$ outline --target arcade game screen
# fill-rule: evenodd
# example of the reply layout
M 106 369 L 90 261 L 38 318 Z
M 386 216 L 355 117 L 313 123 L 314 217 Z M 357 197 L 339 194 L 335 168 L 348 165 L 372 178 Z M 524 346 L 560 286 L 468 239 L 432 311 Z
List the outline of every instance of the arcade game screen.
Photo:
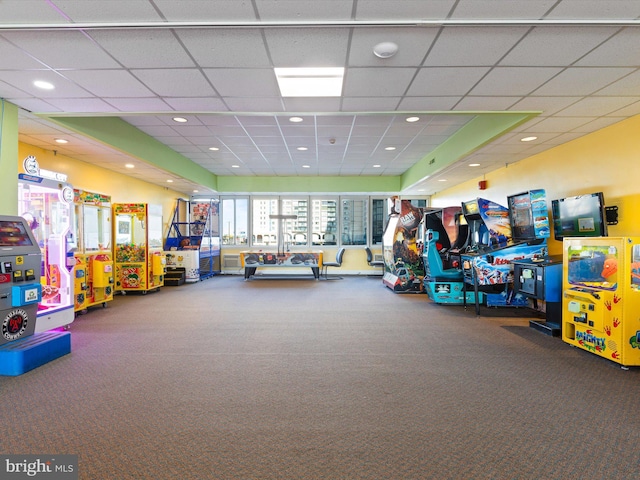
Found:
M 4 247 L 17 246 L 33 246 L 32 240 L 25 230 L 23 223 L 16 221 L 0 221 L 0 246 Z
M 561 240 L 565 237 L 594 237 L 607 236 L 607 227 L 605 218 L 604 199 L 602 192 L 589 194 L 554 200 L 552 202 L 552 209 L 554 225 L 554 236 L 556 240 Z

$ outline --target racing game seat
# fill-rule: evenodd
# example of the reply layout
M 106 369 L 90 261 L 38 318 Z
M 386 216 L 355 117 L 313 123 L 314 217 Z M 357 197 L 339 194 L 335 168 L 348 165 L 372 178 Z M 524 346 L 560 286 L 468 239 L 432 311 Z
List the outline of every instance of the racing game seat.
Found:
M 451 282 L 463 282 L 463 273 L 461 269 L 454 268 L 448 269 L 444 269 L 442 260 L 436 244 L 439 238 L 439 232 L 430 229 L 426 231 L 426 242 L 425 247 L 427 254 L 426 256 L 425 271 L 426 276 L 432 281 Z

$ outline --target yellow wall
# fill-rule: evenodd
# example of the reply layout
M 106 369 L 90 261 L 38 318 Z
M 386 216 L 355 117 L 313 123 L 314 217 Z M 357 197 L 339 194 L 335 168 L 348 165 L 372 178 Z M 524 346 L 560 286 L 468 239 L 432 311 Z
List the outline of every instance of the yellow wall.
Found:
M 119 173 L 60 155 L 55 155 L 50 151 L 22 143 L 18 144 L 19 173 L 25 172 L 22 166 L 23 159 L 30 155 L 35 156 L 41 168 L 66 174 L 71 185 L 76 188 L 91 192 L 100 193 L 111 196 L 112 203 L 139 203 L 160 204 L 163 208 L 163 220 L 165 237 L 176 207 L 176 198 L 183 197 L 181 193 L 136 179 Z
M 606 206 L 618 206 L 619 225 L 609 226 L 609 236 L 625 236 L 640 235 L 640 115 L 523 160 L 434 195 L 431 204 L 437 207 L 453 205 L 478 197 L 485 198 L 506 206 L 507 196 L 533 189 L 542 188 L 546 190 L 549 209 L 553 199 L 582 194 L 603 191 Z M 549 244 L 549 254 L 562 254 L 562 243 L 553 239 L 553 232 Z M 488 188 L 483 191 L 478 190 L 478 182 L 483 178 L 487 180 Z

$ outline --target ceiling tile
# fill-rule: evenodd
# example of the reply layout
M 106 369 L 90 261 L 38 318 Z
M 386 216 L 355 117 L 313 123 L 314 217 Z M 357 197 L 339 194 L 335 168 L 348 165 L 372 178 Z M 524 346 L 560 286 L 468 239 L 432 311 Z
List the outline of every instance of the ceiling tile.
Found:
M 263 42 L 262 32 L 257 29 L 236 29 L 223 28 L 219 29 L 192 29 L 180 30 L 176 33 L 190 54 L 201 67 L 208 68 L 223 66 L 227 68 L 261 68 L 272 67 L 271 60 Z
M 440 68 L 428 67 L 420 69 L 416 77 L 406 95 L 413 96 L 457 96 L 464 95 L 469 92 L 472 88 L 490 69 L 486 67 L 444 67 Z
M 121 66 L 89 38 L 79 31 L 71 30 L 67 31 L 18 31 L 4 32 L 2 36 L 31 56 L 37 59 L 45 66 L 55 69 L 83 69 L 106 68 L 116 68 Z
M 196 69 L 147 69 L 143 70 L 137 69 L 131 71 L 137 78 L 156 94 L 161 96 L 184 97 L 187 91 L 193 96 L 217 96 L 215 92 L 202 73 Z
M 371 68 L 350 68 L 348 74 L 345 79 L 343 94 L 348 97 L 375 96 L 386 97 L 403 95 L 409 86 L 412 79 L 416 73 L 417 69 L 409 68 L 382 69 L 382 68 L 373 67 Z
M 617 27 L 592 27 L 588 29 L 581 27 L 556 27 L 544 26 L 535 28 L 500 61 L 501 65 L 514 66 L 560 66 L 572 64 L 618 31 Z M 561 44 L 563 48 L 556 48 Z
M 486 74 L 471 91 L 470 94 L 475 96 L 480 95 L 511 96 L 524 96 L 536 90 L 542 85 L 563 71 L 559 68 L 545 67 L 496 67 Z
M 573 67 L 565 70 L 535 91 L 535 95 L 549 96 L 550 95 L 565 96 L 588 95 L 601 89 L 631 73 L 634 70 L 630 68 L 589 68 Z
M 486 28 L 482 27 L 446 27 L 440 34 L 424 63 L 425 66 L 493 66 L 507 53 L 514 43 L 518 42 L 527 32 L 527 27 Z

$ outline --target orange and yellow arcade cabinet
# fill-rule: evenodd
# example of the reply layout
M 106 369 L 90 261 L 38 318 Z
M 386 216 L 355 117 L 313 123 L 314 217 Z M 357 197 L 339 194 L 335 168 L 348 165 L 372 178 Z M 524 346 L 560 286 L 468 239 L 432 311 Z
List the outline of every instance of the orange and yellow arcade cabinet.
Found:
M 130 291 L 138 291 L 144 293 L 153 290 L 157 290 L 164 285 L 164 279 L 166 264 L 166 258 L 163 249 L 162 206 L 143 203 L 115 203 L 113 207 L 114 222 L 113 229 L 115 260 L 115 291 L 123 293 Z
M 88 192 L 78 189 L 74 189 L 74 200 L 76 225 L 77 249 L 75 253 L 75 312 L 85 312 L 90 306 L 100 305 L 104 307 L 113 299 L 114 287 L 114 264 L 111 246 L 112 226 L 111 197 L 102 194 Z
M 563 239 L 563 314 L 562 338 L 567 343 L 618 363 L 623 367 L 640 366 L 640 237 L 601 237 L 587 238 L 569 237 Z

